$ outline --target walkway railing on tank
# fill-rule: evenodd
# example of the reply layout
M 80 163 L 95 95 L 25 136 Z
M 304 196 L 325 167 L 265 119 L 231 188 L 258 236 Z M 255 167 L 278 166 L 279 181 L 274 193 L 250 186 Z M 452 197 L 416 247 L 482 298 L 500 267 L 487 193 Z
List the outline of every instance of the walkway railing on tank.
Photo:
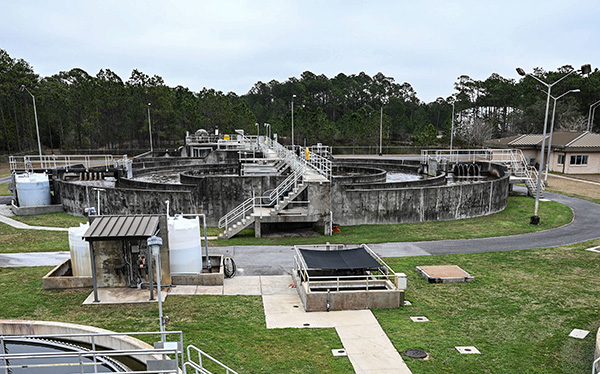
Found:
M 143 369 L 137 368 L 130 368 L 126 371 L 112 371 L 116 373 L 171 373 L 176 374 L 180 372 L 179 367 L 184 367 L 183 335 L 182 331 L 167 331 L 161 332 L 94 333 L 27 335 L 0 335 L 0 372 L 12 372 L 13 369 L 54 367 L 78 367 L 77 372 L 90 372 L 83 369 L 87 366 L 94 366 L 93 372 L 97 372 L 97 366 L 107 364 L 103 357 L 133 357 L 140 361 L 145 361 L 147 366 Z M 107 349 L 102 345 L 102 339 L 113 337 L 136 336 L 141 335 L 163 336 L 165 340 L 169 337 L 175 336 L 175 341 L 165 342 L 162 348 L 114 349 Z M 71 346 L 75 346 L 78 350 L 58 352 L 50 352 L 14 353 L 6 352 L 5 341 L 14 341 L 47 342 L 53 340 L 72 341 Z M 75 358 L 77 362 L 48 362 L 53 359 L 70 359 Z M 35 360 L 28 364 L 11 363 L 10 360 Z M 77 347 L 78 343 L 88 344 L 91 349 Z M 83 362 L 85 357 L 92 362 Z M 170 354 L 174 359 L 168 358 Z M 151 367 L 161 368 L 157 370 Z
M 397 273 L 364 243 L 359 246 L 363 248 L 382 266 L 377 270 L 372 270 L 363 275 L 354 275 L 342 276 L 338 275 L 320 276 L 310 275 L 308 267 L 303 257 L 300 253 L 299 249 L 313 249 L 329 251 L 342 250 L 347 249 L 347 245 L 310 245 L 294 246 L 295 253 L 294 258 L 294 270 L 299 276 L 301 280 L 306 286 L 309 291 L 311 287 L 320 289 L 327 288 L 337 292 L 342 291 L 346 288 L 364 287 L 367 290 L 374 287 L 389 286 L 391 283 L 395 289 L 403 289 L 398 279 L 407 277 L 404 273 Z
M 210 371 L 205 367 L 204 362 L 208 361 L 218 368 L 217 369 L 226 374 L 238 374 L 237 372 L 222 363 L 204 352 L 193 345 L 189 345 L 187 348 L 187 360 L 183 366 L 183 374 L 189 374 L 188 368 L 194 369 L 195 374 L 214 374 Z M 193 353 L 195 352 L 197 356 L 197 360 L 194 360 Z
M 45 170 L 64 169 L 68 170 L 72 168 L 83 166 L 87 170 L 93 167 L 104 167 L 107 171 L 111 168 L 125 167 L 129 161 L 126 154 L 122 159 L 115 159 L 113 155 L 42 155 L 41 157 L 37 155 L 27 155 L 25 156 L 9 156 L 9 162 L 11 171 L 22 170 L 30 171 L 35 170 Z
M 502 163 L 508 167 L 511 175 L 523 179 L 530 193 L 533 195 L 537 187 L 538 170 L 530 166 L 521 149 L 458 149 L 454 150 L 421 150 L 421 162 L 427 162 L 431 159 L 441 162 L 459 162 L 457 161 L 467 162 L 482 161 Z M 545 187 L 543 180 L 540 187 L 543 191 Z

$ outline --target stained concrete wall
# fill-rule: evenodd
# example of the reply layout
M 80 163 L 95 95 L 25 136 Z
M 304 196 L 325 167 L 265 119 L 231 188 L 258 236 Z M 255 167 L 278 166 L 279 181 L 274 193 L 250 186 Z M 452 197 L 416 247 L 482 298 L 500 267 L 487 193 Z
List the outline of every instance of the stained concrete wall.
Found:
M 102 187 L 106 190 L 100 194 L 101 214 L 106 215 L 151 214 L 166 213 L 166 200 L 170 201 L 171 212 L 184 213 L 196 213 L 192 191 L 186 190 L 160 190 L 154 189 L 150 190 L 142 189 L 116 188 Z M 58 181 L 60 196 L 65 212 L 70 214 L 82 216 L 84 208 L 89 206 L 93 207 L 97 206 L 97 194 L 92 190 L 93 186 L 74 182 Z
M 332 197 L 333 219 L 336 224 L 345 225 L 370 224 L 391 224 L 445 220 L 467 218 L 487 215 L 501 211 L 506 207 L 508 196 L 509 178 L 500 168 L 501 178 L 486 181 L 462 183 L 443 186 L 390 189 L 357 188 L 346 186 L 336 186 Z M 496 170 L 496 166 L 485 165 L 484 171 L 490 168 Z

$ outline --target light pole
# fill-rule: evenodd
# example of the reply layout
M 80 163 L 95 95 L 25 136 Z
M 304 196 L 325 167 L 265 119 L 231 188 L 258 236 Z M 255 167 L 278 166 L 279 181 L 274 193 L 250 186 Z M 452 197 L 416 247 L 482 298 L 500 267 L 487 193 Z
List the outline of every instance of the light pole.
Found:
M 594 110 L 596 106 L 600 105 L 600 100 L 599 100 L 590 105 L 590 107 L 588 116 L 587 127 L 587 131 L 589 132 L 591 128 L 592 110 L 593 108 Z
M 36 130 L 38 146 L 40 160 L 40 164 L 42 161 L 42 156 L 41 143 L 40 139 L 38 121 L 36 105 L 35 96 L 23 85 L 21 85 L 21 91 L 25 90 L 26 91 L 31 95 L 33 101 Z
M 453 147 L 453 135 L 455 112 L 455 103 L 453 100 L 452 105 L 452 109 L 451 128 L 451 132 L 450 147 L 450 151 L 452 151 Z
M 271 135 L 270 134 L 270 124 L 268 123 L 264 123 L 266 136 L 267 136 L 269 139 Z
M 150 109 L 151 103 L 148 103 L 147 109 L 148 111 L 148 122 L 149 132 L 150 146 L 150 150 L 151 154 L 153 152 L 152 135 L 151 126 Z
M 588 130 L 589 132 L 592 128 L 593 130 L 593 124 L 595 116 L 595 111 L 596 109 L 600 104 L 597 105 L 593 107 L 595 108 L 593 108 L 590 122 L 590 128 Z
M 553 111 L 550 129 L 550 133 L 548 146 L 546 159 L 545 172 L 545 183 L 547 184 L 551 152 L 551 148 L 553 133 L 555 116 L 556 112 L 556 106 L 557 100 L 570 93 L 579 93 L 581 89 L 572 89 L 555 98 L 554 96 L 551 96 L 554 101 L 553 106 Z
M 259 128 L 259 123 L 255 123 L 255 125 L 257 128 L 257 142 L 258 140 L 259 135 L 260 137 Z
M 380 124 L 380 139 L 379 146 L 380 144 L 379 151 L 379 156 L 382 156 L 382 131 L 383 113 L 383 103 L 381 106 Z
M 292 129 L 291 137 L 291 141 L 292 149 L 293 151 L 294 145 L 294 100 L 296 97 L 295 93 L 293 96 L 292 94 L 291 111 L 291 131 Z
M 541 184 L 542 169 L 544 164 L 544 157 L 545 143 L 548 120 L 549 107 L 552 87 L 576 71 L 574 69 L 555 82 L 551 84 L 546 83 L 534 75 L 526 73 L 522 68 L 517 68 L 516 70 L 519 75 L 524 76 L 530 76 L 532 77 L 542 84 L 547 87 L 547 97 L 545 115 L 543 131 L 543 135 L 541 151 L 539 172 L 537 177 L 536 192 L 534 211 L 534 215 L 531 217 L 530 224 L 539 224 L 540 220 L 538 213 Z M 582 75 L 591 72 L 591 66 L 587 64 L 581 67 Z

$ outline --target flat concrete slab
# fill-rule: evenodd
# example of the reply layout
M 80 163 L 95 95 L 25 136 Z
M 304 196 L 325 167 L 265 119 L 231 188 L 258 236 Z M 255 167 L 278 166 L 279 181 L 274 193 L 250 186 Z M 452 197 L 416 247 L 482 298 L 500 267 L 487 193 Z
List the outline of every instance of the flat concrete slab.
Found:
M 267 328 L 335 328 L 342 342 L 343 347 L 353 366 L 356 373 L 372 374 L 389 373 L 402 374 L 411 373 L 370 310 L 337 311 L 329 312 L 305 312 L 302 306 L 300 298 L 297 294 L 274 294 L 270 295 L 263 295 L 263 303 Z
M 579 329 L 573 329 L 569 335 L 567 336 L 580 339 L 584 339 L 589 333 L 591 331 Z
M 208 286 L 198 285 L 196 291 L 196 295 L 223 295 L 224 286 Z
M 419 273 L 430 283 L 452 283 L 469 282 L 475 279 L 470 274 L 466 272 L 458 266 L 454 265 L 443 265 L 439 266 L 417 266 L 416 268 Z
M 197 286 L 195 285 L 179 285 L 172 287 L 169 291 L 170 296 L 171 295 L 195 295 L 196 293 Z
M 245 276 L 241 277 L 236 277 L 229 279 L 224 279 L 223 292 L 224 295 L 261 295 L 260 276 Z
M 38 252 L 24 253 L 0 254 L 0 267 L 22 267 L 45 266 L 56 266 L 70 258 L 70 252 Z
M 128 288 L 122 287 L 124 288 L 99 288 L 98 291 L 99 302 L 94 302 L 94 294 L 93 292 L 87 297 L 83 303 L 83 305 L 114 304 L 122 304 L 139 303 L 156 302 L 158 301 L 156 288 L 154 291 L 154 300 L 150 300 L 150 294 L 148 289 L 142 289 Z M 164 287 L 161 290 L 161 298 L 163 302 L 168 294 L 168 288 Z
M 459 353 L 464 354 L 480 354 L 480 352 L 476 347 L 472 346 L 456 346 L 455 348 Z
M 297 289 L 289 287 L 294 283 L 291 275 L 277 275 L 275 276 L 260 276 L 261 284 L 261 295 L 287 294 L 297 294 Z

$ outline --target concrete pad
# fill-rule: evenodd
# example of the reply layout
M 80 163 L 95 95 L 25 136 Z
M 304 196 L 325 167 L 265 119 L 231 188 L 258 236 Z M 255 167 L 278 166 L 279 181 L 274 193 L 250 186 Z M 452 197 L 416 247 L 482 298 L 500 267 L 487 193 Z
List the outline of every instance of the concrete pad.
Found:
M 429 283 L 450 283 L 469 282 L 475 279 L 470 274 L 466 272 L 458 266 L 454 265 L 443 265 L 441 266 L 417 266 L 416 269 Z
M 261 294 L 264 295 L 287 294 L 297 294 L 297 290 L 294 288 L 290 288 L 289 285 L 294 283 L 291 275 L 272 275 L 270 276 L 260 276 L 261 284 Z
M 297 294 L 283 294 L 263 295 L 263 303 L 267 328 L 335 328 L 342 342 L 344 348 L 353 366 L 356 373 L 375 374 L 387 373 L 402 374 L 409 374 L 410 371 L 370 310 L 361 310 L 322 312 L 307 312 L 303 309 L 300 298 Z M 336 355 L 336 350 L 332 350 L 332 354 Z
M 341 348 L 342 349 L 332 349 L 332 355 L 335 357 L 347 357 L 347 353 L 345 349 Z
M 427 317 L 423 316 L 411 316 L 410 319 L 414 322 L 429 322 L 429 319 Z
M 223 292 L 224 295 L 261 295 L 260 278 L 259 276 L 241 276 L 228 279 L 224 279 Z
M 456 346 L 455 348 L 459 353 L 464 354 L 480 354 L 480 352 L 476 347 L 472 346 Z
M 198 285 L 196 291 L 196 295 L 223 295 L 223 291 L 224 287 L 222 286 L 208 286 Z
M 591 331 L 578 329 L 573 329 L 569 335 L 567 336 L 580 339 L 584 339 L 589 333 Z
M 173 287 L 169 290 L 169 294 L 172 295 L 195 295 L 197 286 L 193 285 L 179 285 Z
M 94 295 L 93 290 L 83 303 L 83 305 L 114 304 L 144 303 L 149 302 L 157 302 L 157 292 L 155 288 L 154 293 L 154 300 L 150 301 L 150 293 L 148 289 L 127 288 L 123 287 L 124 288 L 99 288 L 98 290 L 99 302 L 94 302 Z M 168 289 L 164 286 L 161 290 L 161 298 L 163 302 L 168 294 Z

